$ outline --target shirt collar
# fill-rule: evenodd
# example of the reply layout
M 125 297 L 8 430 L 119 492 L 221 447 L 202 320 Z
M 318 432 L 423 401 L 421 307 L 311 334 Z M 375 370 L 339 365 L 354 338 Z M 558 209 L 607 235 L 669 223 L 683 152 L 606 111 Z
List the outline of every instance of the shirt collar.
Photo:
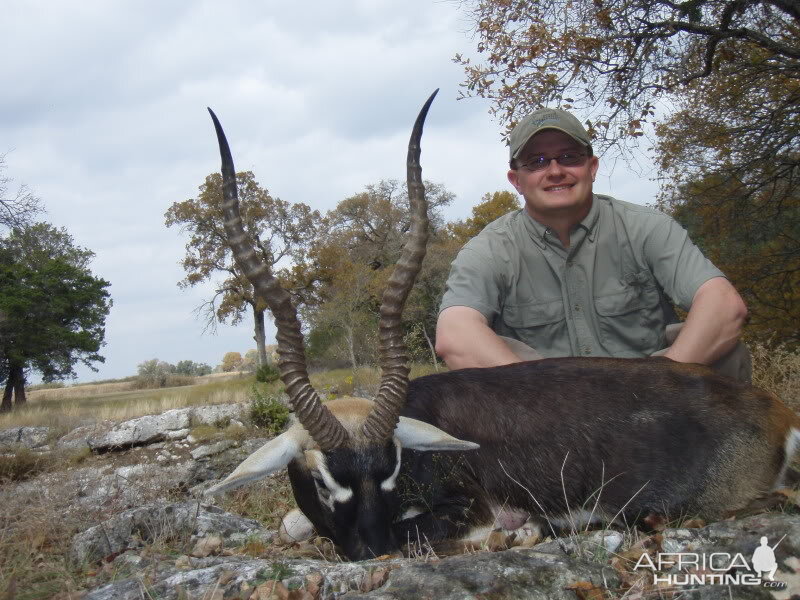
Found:
M 547 236 L 556 236 L 549 228 L 532 218 L 524 207 L 521 212 L 523 213 L 523 221 L 531 239 L 543 249 L 547 246 Z M 599 218 L 599 204 L 597 196 L 593 194 L 593 200 L 589 212 L 586 216 L 576 227 L 585 229 L 587 238 L 593 242 L 595 237 Z

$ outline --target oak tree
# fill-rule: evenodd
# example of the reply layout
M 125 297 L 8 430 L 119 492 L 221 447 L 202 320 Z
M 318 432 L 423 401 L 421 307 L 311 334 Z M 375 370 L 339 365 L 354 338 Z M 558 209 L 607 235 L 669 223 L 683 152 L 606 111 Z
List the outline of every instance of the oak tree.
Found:
M 165 214 L 167 227 L 178 226 L 190 235 L 182 265 L 187 275 L 178 285 L 186 288 L 211 279 L 219 273 L 225 278 L 216 285 L 213 296 L 198 309 L 205 314 L 207 327 L 213 330 L 218 322 L 240 323 L 248 309 L 253 313 L 255 328 L 254 336 L 259 354 L 260 365 L 267 363 L 264 314 L 267 309 L 266 302 L 255 294 L 253 287 L 235 263 L 224 231 L 222 207 L 222 179 L 220 174 L 215 173 L 208 176 L 201 186 L 197 197 L 173 204 Z M 274 268 L 283 258 L 301 260 L 308 245 L 315 237 L 319 224 L 319 213 L 302 203 L 292 204 L 272 196 L 256 182 L 253 172 L 238 172 L 237 179 L 241 215 L 245 229 L 264 262 Z M 276 276 L 282 277 L 279 269 Z
M 324 357 L 345 361 L 354 368 L 358 365 L 374 361 L 376 354 L 378 314 L 383 291 L 399 255 L 410 225 L 408 197 L 405 185 L 393 180 L 383 180 L 344 200 L 326 215 L 320 234 L 307 255 L 307 263 L 298 267 L 295 273 L 302 273 L 306 283 L 295 286 L 306 290 L 305 317 L 311 328 L 309 339 L 309 355 L 316 359 Z M 425 181 L 431 224 L 431 244 L 444 229 L 445 223 L 440 211 L 455 197 L 443 185 Z M 410 329 L 414 320 L 432 311 L 426 289 L 426 269 L 424 265 L 404 311 L 405 326 Z M 432 261 L 430 249 L 426 262 Z
M 94 370 L 93 362 L 105 362 L 99 351 L 104 342 L 106 318 L 112 305 L 108 290 L 109 282 L 94 276 L 88 268 L 93 252 L 75 245 L 70 235 L 63 229 L 57 229 L 47 224 L 36 224 L 27 228 L 13 230 L 8 237 L 0 240 L 0 381 L 6 381 L 0 412 L 11 411 L 13 395 L 16 407 L 25 403 L 26 370 L 37 371 L 46 382 L 74 376 L 74 365 L 81 363 Z

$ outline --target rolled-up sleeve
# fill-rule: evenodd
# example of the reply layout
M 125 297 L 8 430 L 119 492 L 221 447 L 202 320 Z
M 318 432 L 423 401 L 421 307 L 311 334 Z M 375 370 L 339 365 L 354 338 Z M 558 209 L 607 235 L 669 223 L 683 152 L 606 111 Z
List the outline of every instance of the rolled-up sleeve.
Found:
M 664 216 L 645 238 L 643 249 L 645 259 L 656 278 L 666 293 L 679 306 L 685 310 L 689 309 L 696 292 L 702 284 L 712 278 L 725 276 L 700 250 L 690 239 L 686 230 L 671 218 Z
M 497 272 L 490 252 L 483 252 L 473 240 L 461 250 L 452 264 L 440 307 L 440 311 L 453 306 L 465 306 L 480 311 L 491 325 L 498 313 L 501 302 L 501 288 L 499 284 L 500 276 Z

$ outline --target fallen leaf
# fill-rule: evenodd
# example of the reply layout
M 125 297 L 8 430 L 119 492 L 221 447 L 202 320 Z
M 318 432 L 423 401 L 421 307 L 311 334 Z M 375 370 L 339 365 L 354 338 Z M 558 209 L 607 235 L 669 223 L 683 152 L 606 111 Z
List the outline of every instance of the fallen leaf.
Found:
M 365 592 L 369 592 L 382 586 L 387 579 L 391 569 L 382 568 L 373 570 L 366 574 L 360 586 L 360 591 Z
M 661 514 L 657 513 L 649 513 L 643 520 L 644 524 L 652 531 L 663 531 L 667 526 L 667 520 L 665 516 Z
M 707 524 L 705 520 L 698 518 L 693 519 L 689 519 L 683 522 L 681 525 L 682 528 L 687 528 L 691 529 L 698 528 L 704 528 Z
M 608 599 L 607 592 L 604 588 L 601 588 L 590 582 L 582 581 L 566 586 L 566 589 L 574 592 L 579 600 L 604 600 Z
M 516 547 L 525 548 L 531 548 L 537 544 L 541 541 L 541 536 L 536 534 L 528 536 L 522 537 L 516 545 Z
M 279 581 L 273 580 L 257 586 L 250 597 L 250 600 L 289 600 L 289 590 Z
M 321 573 L 313 573 L 306 576 L 305 581 L 305 589 L 310 593 L 313 598 L 318 598 L 323 587 L 324 579 Z

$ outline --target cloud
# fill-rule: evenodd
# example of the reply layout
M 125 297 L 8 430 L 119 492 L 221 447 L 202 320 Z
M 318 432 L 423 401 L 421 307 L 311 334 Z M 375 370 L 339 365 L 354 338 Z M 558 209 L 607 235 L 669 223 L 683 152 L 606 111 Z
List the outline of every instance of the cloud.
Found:
M 253 348 L 250 319 L 235 328 L 222 326 L 218 337 L 202 335 L 202 323 L 191 313 L 211 289 L 178 290 L 184 239 L 178 230 L 164 227 L 164 213 L 173 202 L 193 197 L 206 175 L 219 169 L 216 141 L 205 106 L 213 107 L 227 131 L 238 170 L 254 170 L 257 180 L 273 194 L 323 211 L 382 178 L 404 179 L 406 146 L 416 112 L 433 89 L 442 88 L 426 123 L 422 154 L 424 176 L 453 190 L 458 198 L 447 210 L 447 218 L 464 218 L 484 193 L 506 188 L 506 149 L 500 141 L 501 125 L 489 118 L 486 101 L 457 101 L 463 69 L 451 61 L 456 53 L 472 54 L 475 43 L 465 33 L 465 21 L 457 3 L 422 0 L 350 0 L 296 3 L 247 0 L 229 2 L 87 1 L 69 4 L 38 1 L 6 1 L 0 28 L 0 54 L 11 59 L 0 62 L 0 153 L 7 152 L 8 175 L 29 185 L 46 203 L 49 221 L 68 228 L 78 244 L 95 251 L 94 273 L 112 282 L 113 307 L 107 329 L 106 363 L 97 375 L 81 369 L 81 379 L 129 375 L 145 359 L 219 361 L 225 351 Z

